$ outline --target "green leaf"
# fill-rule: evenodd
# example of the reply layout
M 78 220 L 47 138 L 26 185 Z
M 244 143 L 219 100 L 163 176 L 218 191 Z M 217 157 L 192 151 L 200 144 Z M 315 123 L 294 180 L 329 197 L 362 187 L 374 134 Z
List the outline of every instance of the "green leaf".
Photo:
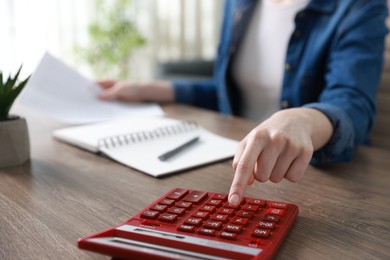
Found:
M 10 75 L 3 85 L 3 77 L 2 72 L 0 78 L 1 82 L 0 89 L 0 121 L 7 119 L 10 110 L 15 100 L 24 88 L 30 78 L 30 76 L 29 76 L 23 81 L 18 83 L 18 78 L 20 74 L 22 66 L 20 66 L 20 67 L 13 79 Z
M 3 74 L 1 70 L 0 73 L 0 97 L 4 91 L 3 82 Z
M 9 80 L 6 82 L 5 87 L 5 93 L 11 91 L 14 87 L 17 81 L 22 68 L 22 64 L 19 69 L 14 77 L 15 78 L 11 78 L 11 76 L 9 76 Z

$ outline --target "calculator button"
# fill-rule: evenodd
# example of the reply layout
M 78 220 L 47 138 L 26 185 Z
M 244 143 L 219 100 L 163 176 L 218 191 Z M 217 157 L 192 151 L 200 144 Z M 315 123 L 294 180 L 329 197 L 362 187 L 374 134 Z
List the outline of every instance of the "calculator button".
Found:
M 226 232 L 221 232 L 220 235 L 221 238 L 229 239 L 231 240 L 235 240 L 237 236 L 237 234 L 236 233 Z
M 166 196 L 166 198 L 175 200 L 179 200 L 183 198 L 184 196 L 188 194 L 189 191 L 185 189 L 181 189 L 180 188 L 176 189 Z
M 212 220 L 223 221 L 221 222 L 226 222 L 229 217 L 228 215 L 218 214 L 213 214 L 211 217 Z
M 178 218 L 179 217 L 175 214 L 164 213 L 162 214 L 157 218 L 160 220 L 160 221 L 172 223 L 176 221 Z
M 193 232 L 195 231 L 195 227 L 190 225 L 180 225 L 178 228 L 178 230 L 186 232 Z
M 211 229 L 204 228 L 200 228 L 198 231 L 199 235 L 200 234 L 211 236 L 215 236 L 215 230 Z
M 174 214 L 181 215 L 185 212 L 185 209 L 183 208 L 175 207 L 171 207 L 173 208 L 169 208 L 167 212 L 170 213 Z
M 248 222 L 249 220 L 248 218 L 244 218 L 235 216 L 236 217 L 233 217 L 230 221 L 231 223 L 243 225 L 245 226 Z
M 276 202 L 271 202 L 269 206 L 273 208 L 286 209 L 287 209 L 287 205 L 286 203 Z
M 161 226 L 161 222 L 157 220 L 148 219 L 144 219 L 141 223 L 143 225 L 151 227 L 154 226 L 152 227 L 157 227 Z
M 156 219 L 159 214 L 159 212 L 157 211 L 148 210 L 144 211 L 141 215 L 141 217 L 148 219 Z
M 248 204 L 245 204 L 242 208 L 242 210 L 256 212 L 259 210 L 259 206 L 252 205 Z
M 218 221 L 215 221 L 209 220 L 204 222 L 204 227 L 214 229 L 220 229 L 222 225 L 222 222 Z
M 270 208 L 267 210 L 267 214 L 274 215 L 283 216 L 285 212 L 285 210 L 284 209 L 274 208 Z
M 189 202 L 191 202 L 197 204 L 205 198 L 206 198 L 208 193 L 203 191 L 194 191 L 190 193 L 182 200 Z
M 204 205 L 200 207 L 199 210 L 201 211 L 212 212 L 214 211 L 216 207 L 214 206 L 206 205 Z
M 266 221 L 275 222 L 275 223 L 279 222 L 280 218 L 279 216 L 273 215 L 265 215 L 262 219 Z
M 270 234 L 270 231 L 265 229 L 255 229 L 253 233 L 252 232 L 252 236 L 262 238 L 268 238 Z
M 237 209 L 241 206 L 239 205 L 233 205 L 228 202 L 225 202 L 223 205 L 223 207 L 228 208 Z
M 204 204 L 209 205 L 215 206 L 217 207 L 221 205 L 222 204 L 222 200 L 210 199 Z
M 198 226 L 202 223 L 202 219 L 200 218 L 195 218 L 191 217 L 187 219 L 184 222 L 184 224 L 196 226 Z
M 155 205 L 151 208 L 150 209 L 154 211 L 164 212 L 167 208 L 167 206 L 165 205 L 157 204 Z
M 227 224 L 224 228 L 225 231 L 228 231 L 236 233 L 240 233 L 242 231 L 243 227 L 242 225 L 231 224 Z
M 248 198 L 247 203 L 252 205 L 256 205 L 260 207 L 264 207 L 266 205 L 266 201 L 257 199 L 249 199 Z
M 200 211 L 196 211 L 198 212 L 194 212 L 192 215 L 192 217 L 200 218 L 204 219 L 208 218 L 208 217 L 210 213 L 208 212 Z
M 240 217 L 249 218 L 249 219 L 253 218 L 254 214 L 254 212 L 249 211 L 245 211 L 241 210 L 237 212 L 236 216 Z
M 223 214 L 231 216 L 234 212 L 234 209 L 224 208 L 219 208 L 217 212 Z
M 264 229 L 268 229 L 273 230 L 275 226 L 275 223 L 272 222 L 260 221 L 257 226 L 258 227 Z
M 163 199 L 161 200 L 157 203 L 169 206 L 173 206 L 175 202 L 175 200 L 169 199 Z
M 227 194 L 214 194 L 212 197 L 212 199 L 215 199 L 225 201 L 227 198 Z
M 193 203 L 182 201 L 180 201 L 176 203 L 175 206 L 178 207 L 187 209 L 191 208 L 192 204 Z

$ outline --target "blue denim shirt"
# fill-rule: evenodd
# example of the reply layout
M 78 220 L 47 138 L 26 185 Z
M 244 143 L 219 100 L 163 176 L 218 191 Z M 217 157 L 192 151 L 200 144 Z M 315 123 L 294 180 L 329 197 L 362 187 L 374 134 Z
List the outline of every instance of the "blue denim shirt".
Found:
M 386 0 L 311 0 L 305 9 L 299 12 L 295 18 L 295 29 L 290 39 L 285 60 L 285 70 L 280 100 L 280 108 L 307 107 L 318 109 L 327 115 L 334 127 L 332 138 L 326 146 L 314 153 L 311 163 L 315 165 L 329 163 L 350 161 L 355 147 L 368 142 L 369 134 L 374 122 L 376 107 L 376 94 L 383 63 L 384 39 L 387 32 L 385 21 L 387 14 Z M 216 110 L 228 114 L 238 114 L 240 106 L 240 91 L 230 73 L 230 65 L 236 54 L 256 4 L 258 0 L 227 0 L 224 7 L 224 16 L 213 80 L 197 82 L 189 81 L 173 81 L 176 101 Z

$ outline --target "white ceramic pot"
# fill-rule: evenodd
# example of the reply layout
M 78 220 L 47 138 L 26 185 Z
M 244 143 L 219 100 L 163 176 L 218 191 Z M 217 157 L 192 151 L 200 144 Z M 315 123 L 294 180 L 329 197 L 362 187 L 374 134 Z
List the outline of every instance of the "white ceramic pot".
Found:
M 10 116 L 9 120 L 0 121 L 0 168 L 15 166 L 22 164 L 29 160 L 30 156 L 30 145 L 27 124 L 26 120 L 23 118 L 15 116 Z

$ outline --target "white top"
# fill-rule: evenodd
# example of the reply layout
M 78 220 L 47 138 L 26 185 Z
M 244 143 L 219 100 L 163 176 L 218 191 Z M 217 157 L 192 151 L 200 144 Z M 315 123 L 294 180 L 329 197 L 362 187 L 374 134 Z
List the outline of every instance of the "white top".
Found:
M 250 22 L 248 29 L 235 59 L 233 62 L 232 70 L 233 76 L 240 88 L 242 95 L 242 116 L 252 119 L 262 121 L 271 115 L 279 109 L 279 100 L 283 77 L 284 65 L 286 52 L 289 40 L 295 26 L 294 21 L 295 15 L 306 6 L 309 0 L 259 0 Z

